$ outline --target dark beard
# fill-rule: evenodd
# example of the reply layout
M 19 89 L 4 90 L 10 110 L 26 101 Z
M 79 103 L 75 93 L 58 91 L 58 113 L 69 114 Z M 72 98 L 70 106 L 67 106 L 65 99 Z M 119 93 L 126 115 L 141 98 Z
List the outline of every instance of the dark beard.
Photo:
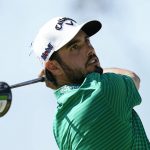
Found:
M 102 68 L 98 66 L 97 65 L 95 72 L 102 74 L 103 74 L 103 68 Z
M 75 84 L 82 84 L 84 80 L 87 75 L 87 74 L 92 73 L 90 72 L 86 74 L 85 74 L 78 70 L 72 70 L 68 65 L 63 62 L 63 63 L 60 64 L 64 71 L 70 82 L 70 83 Z M 103 73 L 103 69 L 101 68 L 102 67 L 96 66 L 94 71 L 93 72 L 96 72 L 102 74 Z
M 76 70 L 72 70 L 68 65 L 63 62 L 63 63 L 60 64 L 64 71 L 67 77 L 68 78 L 70 83 L 75 84 L 81 84 L 84 80 L 86 75 L 81 72 Z
M 86 73 L 86 74 L 79 70 L 72 69 L 65 63 L 63 61 L 60 57 L 61 56 L 57 55 L 57 60 L 59 64 L 60 64 L 64 71 L 66 75 L 69 80 L 70 83 L 75 84 L 82 84 L 84 80 L 87 75 L 87 74 L 92 73 L 90 72 L 88 73 Z M 91 72 L 93 72 L 96 72 L 101 74 L 103 73 L 103 69 L 101 67 L 97 66 L 95 66 L 95 70 Z M 93 57 L 98 57 L 94 54 L 90 56 L 89 57 L 86 64 L 84 65 L 86 66 L 88 65 L 88 61 Z

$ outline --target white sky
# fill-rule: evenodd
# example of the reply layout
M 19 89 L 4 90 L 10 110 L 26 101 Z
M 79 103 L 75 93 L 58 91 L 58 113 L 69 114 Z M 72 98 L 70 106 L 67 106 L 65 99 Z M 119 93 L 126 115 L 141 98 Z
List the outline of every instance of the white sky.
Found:
M 91 19 L 98 19 L 102 22 L 103 26 L 101 31 L 91 39 L 99 57 L 103 67 L 119 67 L 134 70 L 141 78 L 141 84 L 140 93 L 143 99 L 142 104 L 136 108 L 142 120 L 149 138 L 150 140 L 150 120 L 148 116 L 150 113 L 149 91 L 150 61 L 149 57 L 150 53 L 149 49 L 150 45 L 149 41 L 150 29 L 149 31 L 150 21 L 149 17 L 150 11 L 150 1 L 146 0 L 122 0 L 124 1 L 114 0 L 113 8 L 106 12 L 97 10 L 99 9 L 94 5 L 90 5 L 81 11 L 74 11 L 76 10 L 70 7 L 74 5 L 68 0 L 60 1 L 56 0 L 52 2 L 48 0 L 28 0 L 24 1 L 16 0 L 11 1 L 5 0 L 0 0 L 0 66 L 1 70 L 0 77 L 0 81 L 4 81 L 11 85 L 17 83 L 36 78 L 42 67 L 40 63 L 33 54 L 29 56 L 31 50 L 30 45 L 41 25 L 54 16 L 63 16 L 72 17 L 79 22 Z M 7 150 L 50 150 L 58 150 L 52 132 L 52 125 L 53 117 L 56 105 L 56 101 L 52 90 L 46 88 L 42 82 L 37 84 L 28 86 L 12 90 L 13 96 L 13 100 L 12 105 L 8 113 L 4 117 L 0 118 L 0 149 Z

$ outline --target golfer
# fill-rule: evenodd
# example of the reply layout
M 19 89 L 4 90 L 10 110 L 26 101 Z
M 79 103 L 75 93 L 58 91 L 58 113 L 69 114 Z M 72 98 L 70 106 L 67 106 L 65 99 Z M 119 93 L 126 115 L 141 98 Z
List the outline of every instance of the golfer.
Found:
M 74 19 L 63 17 L 57 17 L 52 19 L 41 28 L 33 42 L 33 48 L 36 55 L 42 62 L 44 66 L 44 71 L 42 71 L 41 76 L 46 76 L 46 84 L 49 88 L 54 89 L 58 105 L 56 114 L 54 118 L 53 130 L 56 141 L 60 150 L 136 150 L 150 150 L 150 145 L 141 121 L 138 115 L 134 109 L 135 106 L 141 104 L 141 98 L 138 91 L 140 84 L 140 78 L 133 72 L 128 70 L 117 68 L 104 69 L 101 65 L 95 50 L 90 41 L 90 37 L 92 36 L 100 30 L 102 25 L 99 21 L 93 20 L 79 25 Z

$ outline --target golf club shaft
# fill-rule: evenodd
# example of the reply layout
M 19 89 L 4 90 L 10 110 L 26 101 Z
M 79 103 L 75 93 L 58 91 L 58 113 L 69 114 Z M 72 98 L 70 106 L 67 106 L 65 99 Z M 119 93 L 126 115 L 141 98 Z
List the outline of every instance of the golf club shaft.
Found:
M 44 82 L 45 80 L 45 78 L 44 77 L 41 77 L 31 80 L 20 83 L 13 85 L 10 86 L 11 89 L 16 88 L 23 86 L 30 85 L 28 84 L 33 84 L 39 82 Z

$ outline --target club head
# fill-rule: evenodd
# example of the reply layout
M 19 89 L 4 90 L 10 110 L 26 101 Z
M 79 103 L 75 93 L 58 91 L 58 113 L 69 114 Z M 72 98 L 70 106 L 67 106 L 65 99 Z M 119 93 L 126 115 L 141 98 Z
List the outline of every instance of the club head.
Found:
M 0 117 L 4 116 L 8 111 L 10 107 L 11 106 L 12 96 L 11 90 L 8 84 L 4 82 L 0 82 Z

